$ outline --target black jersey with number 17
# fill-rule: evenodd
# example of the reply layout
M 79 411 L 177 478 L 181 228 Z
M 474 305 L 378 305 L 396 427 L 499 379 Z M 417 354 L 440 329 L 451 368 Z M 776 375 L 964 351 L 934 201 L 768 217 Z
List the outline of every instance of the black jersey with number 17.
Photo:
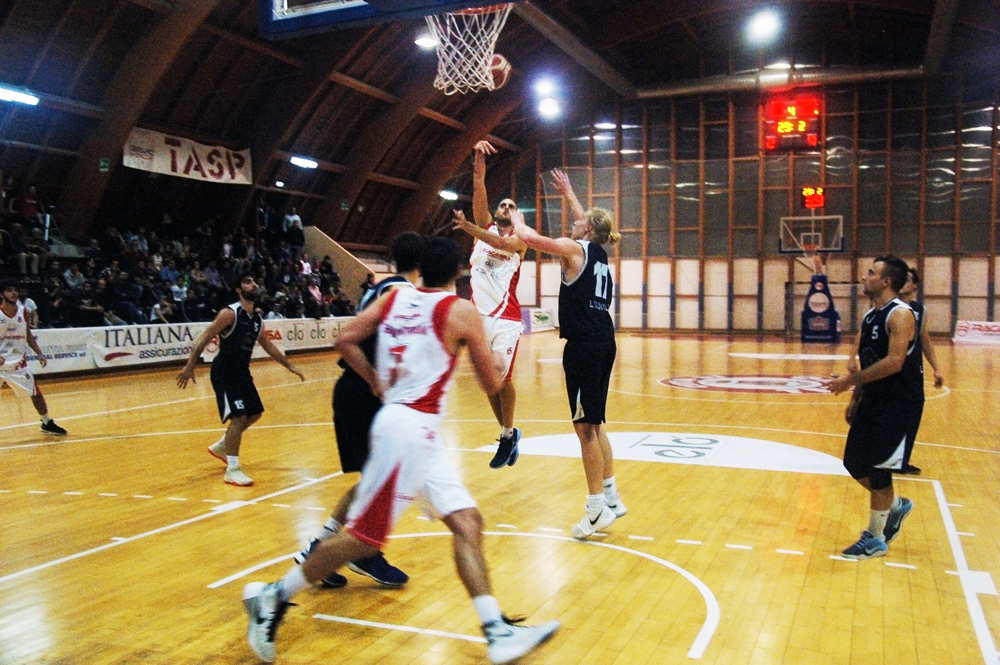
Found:
M 582 271 L 576 279 L 568 283 L 564 280 L 560 286 L 559 301 L 559 315 L 560 337 L 571 341 L 608 341 L 614 339 L 614 327 L 609 310 L 614 286 L 608 262 L 607 253 L 601 245 L 585 240 L 576 240 L 584 250 L 585 264 Z

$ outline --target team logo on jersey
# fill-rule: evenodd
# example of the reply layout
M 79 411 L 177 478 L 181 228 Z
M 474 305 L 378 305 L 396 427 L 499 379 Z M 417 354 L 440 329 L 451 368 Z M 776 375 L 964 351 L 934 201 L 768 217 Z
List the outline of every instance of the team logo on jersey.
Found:
M 722 375 L 703 375 L 705 376 L 677 377 L 659 380 L 661 384 L 675 387 L 710 391 L 787 394 L 806 394 L 829 393 L 828 385 L 831 379 L 825 377 L 809 376 L 773 376 L 751 375 L 732 376 Z

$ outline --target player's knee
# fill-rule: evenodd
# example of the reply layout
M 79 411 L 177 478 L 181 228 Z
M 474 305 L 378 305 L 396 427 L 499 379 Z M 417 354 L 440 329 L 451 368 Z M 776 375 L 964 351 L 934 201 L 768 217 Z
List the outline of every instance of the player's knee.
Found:
M 456 539 L 472 541 L 478 540 L 481 536 L 483 525 L 481 513 L 476 508 L 470 508 L 457 511 L 445 517 L 444 521 L 452 532 Z
M 892 474 L 890 470 L 878 468 L 879 469 L 872 469 L 869 478 L 870 485 L 872 490 L 883 490 L 892 486 Z

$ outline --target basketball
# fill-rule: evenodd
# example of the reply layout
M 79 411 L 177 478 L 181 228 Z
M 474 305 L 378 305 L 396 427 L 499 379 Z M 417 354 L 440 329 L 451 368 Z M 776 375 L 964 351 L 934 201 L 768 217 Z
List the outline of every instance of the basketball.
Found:
M 493 82 L 493 90 L 499 89 L 505 85 L 510 77 L 511 69 L 510 63 L 506 57 L 500 54 L 493 54 L 490 64 L 490 70 Z

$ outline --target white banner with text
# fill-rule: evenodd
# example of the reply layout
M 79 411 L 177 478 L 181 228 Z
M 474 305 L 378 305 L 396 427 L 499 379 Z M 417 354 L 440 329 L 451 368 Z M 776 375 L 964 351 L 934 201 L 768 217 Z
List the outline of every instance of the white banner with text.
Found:
M 36 374 L 70 373 L 171 362 L 178 364 L 185 362 L 200 336 L 210 325 L 206 322 L 84 328 L 37 329 L 33 332 L 49 363 L 43 369 L 34 353 L 28 353 L 29 369 Z M 331 318 L 320 319 L 274 319 L 264 321 L 264 333 L 282 352 L 333 349 L 342 329 L 353 317 Z M 217 354 L 218 340 L 214 338 L 206 347 L 200 358 L 209 363 Z M 267 355 L 258 344 L 254 350 L 253 358 L 265 358 Z
M 1000 344 L 1000 322 L 958 321 L 956 325 L 954 337 L 952 341 L 955 343 L 963 343 L 996 345 Z
M 215 183 L 252 185 L 252 175 L 250 149 L 232 150 L 224 147 L 204 145 L 185 138 L 173 136 L 142 128 L 134 128 L 124 148 L 123 159 L 124 166 L 141 170 Z

